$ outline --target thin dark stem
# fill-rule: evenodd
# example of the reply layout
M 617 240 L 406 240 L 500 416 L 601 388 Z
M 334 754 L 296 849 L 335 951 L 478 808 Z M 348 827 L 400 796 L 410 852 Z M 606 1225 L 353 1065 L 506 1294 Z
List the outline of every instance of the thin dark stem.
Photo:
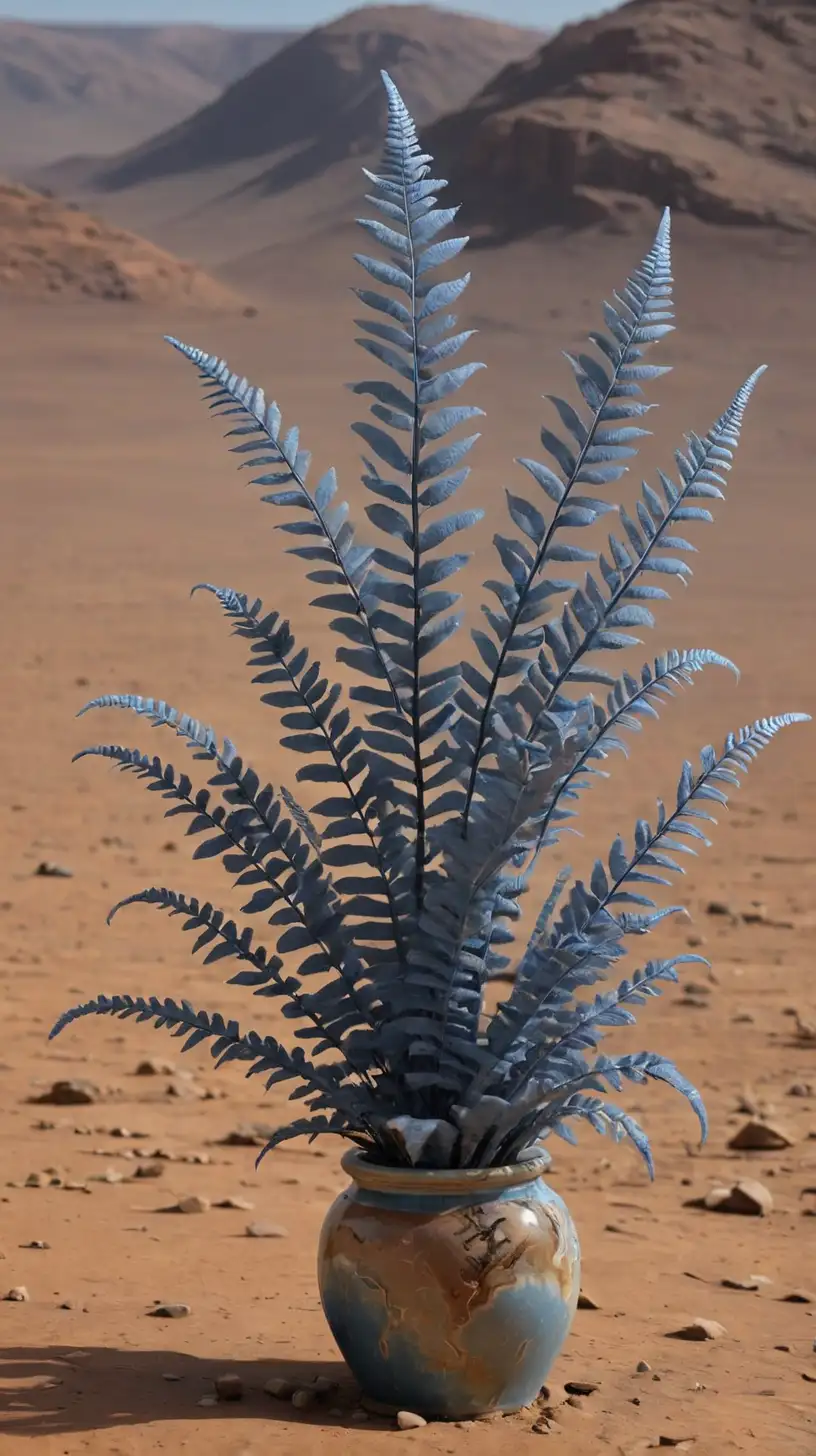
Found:
M 415 884 L 417 909 L 421 906 L 423 893 L 426 849 L 426 814 L 424 768 L 422 753 L 420 709 L 420 638 L 421 616 L 420 577 L 420 510 L 418 497 L 419 487 L 418 477 L 421 446 L 421 420 L 416 281 L 416 264 L 410 216 L 410 205 L 403 166 L 402 173 L 402 193 L 406 219 L 406 236 L 409 253 L 411 288 L 413 403 L 410 492 L 413 551 L 413 597 L 412 668 L 413 672 L 411 718 L 416 814 L 415 863 Z
M 499 649 L 499 657 L 491 679 L 481 716 L 466 794 L 462 820 L 462 839 L 467 837 L 469 814 L 479 768 L 489 730 L 492 707 L 507 655 L 510 650 L 530 588 L 542 565 L 555 533 L 559 528 L 561 514 L 577 481 L 600 424 L 603 412 L 616 384 L 620 365 L 623 361 L 625 350 L 621 348 L 620 359 L 603 399 L 596 411 L 585 441 L 578 454 L 574 470 L 566 483 L 564 493 L 556 507 L 550 524 L 540 544 L 523 588 L 518 594 L 516 605 L 510 617 L 508 631 Z

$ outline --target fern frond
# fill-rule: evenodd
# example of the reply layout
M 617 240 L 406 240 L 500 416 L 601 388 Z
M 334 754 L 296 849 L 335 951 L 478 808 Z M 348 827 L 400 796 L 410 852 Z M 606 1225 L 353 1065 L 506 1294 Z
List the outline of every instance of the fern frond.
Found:
M 173 765 L 113 743 L 85 748 L 74 757 L 97 756 L 110 759 L 124 771 L 132 771 L 146 781 L 149 789 L 174 802 L 164 816 L 192 815 L 187 834 L 211 833 L 211 837 L 198 846 L 192 858 L 220 856 L 228 872 L 237 875 L 237 885 L 258 887 L 243 908 L 248 915 L 273 910 L 270 923 L 282 928 L 276 947 L 280 956 L 295 951 L 310 951 L 299 967 L 301 974 L 327 974 L 334 977 L 323 991 L 326 997 L 348 996 L 353 1005 L 353 1018 L 373 1031 L 376 1024 L 373 992 L 349 930 L 345 927 L 330 882 L 313 866 L 298 872 L 281 855 L 278 834 L 263 840 L 244 833 L 245 811 L 240 809 L 228 814 L 224 804 L 211 805 L 211 796 L 206 788 L 195 793 L 187 775 L 177 775 Z M 375 1039 L 370 1044 L 372 1061 L 376 1061 Z M 345 1008 L 335 1005 L 338 1023 Z M 280 833 L 294 832 L 284 824 Z
M 680 910 L 675 906 L 659 912 L 651 895 L 629 888 L 633 885 L 670 885 L 665 872 L 684 873 L 674 855 L 697 854 L 693 844 L 710 845 L 699 821 L 716 823 L 714 816 L 700 806 L 704 802 L 728 803 L 722 784 L 737 788 L 752 759 L 783 727 L 808 720 L 806 715 L 786 714 L 760 720 L 728 736 L 719 757 L 710 746 L 701 751 L 699 773 L 695 775 L 691 763 L 684 763 L 678 784 L 675 809 L 669 813 L 661 800 L 654 830 L 645 820 L 637 821 L 633 854 L 628 855 L 622 839 L 617 837 L 609 851 L 608 866 L 596 860 L 589 886 L 578 880 L 546 944 L 537 941 L 524 955 L 525 975 L 517 977 L 510 996 L 498 1009 L 488 1030 L 488 1046 L 502 1057 L 531 1026 L 538 1031 L 548 1011 L 565 1006 L 579 986 L 595 983 L 624 952 L 623 937 L 645 933 L 661 918 Z M 637 913 L 617 910 L 624 905 L 636 905 Z M 568 1013 L 581 1026 L 582 1011 Z
M 587 527 L 612 506 L 599 498 L 575 495 L 576 486 L 599 487 L 617 480 L 628 468 L 620 462 L 637 453 L 631 442 L 648 433 L 635 425 L 621 425 L 621 420 L 639 418 L 650 408 L 635 399 L 642 394 L 640 383 L 666 373 L 666 369 L 639 363 L 645 349 L 671 331 L 672 310 L 669 211 L 665 211 L 651 250 L 616 299 L 617 307 L 607 304 L 604 309 L 609 335 L 594 332 L 590 337 L 603 358 L 567 355 L 589 414 L 586 421 L 560 397 L 550 397 L 573 444 L 567 445 L 552 431 L 542 427 L 541 440 L 561 472 L 528 458 L 519 461 L 556 506 L 549 522 L 530 501 L 507 493 L 511 519 L 530 544 L 497 536 L 494 541 L 507 578 L 485 584 L 497 597 L 502 611 L 483 608 L 492 635 L 476 630 L 472 635 L 483 666 L 464 668 L 466 688 L 456 696 L 462 714 L 457 724 L 457 742 L 470 767 L 462 811 L 462 833 L 466 833 L 480 765 L 491 735 L 494 704 L 502 684 L 526 669 L 530 652 L 540 647 L 545 634 L 538 624 L 551 597 L 569 589 L 572 583 L 557 578 L 535 584 L 543 567 L 592 560 L 596 555 L 564 541 L 564 530 Z
M 636 732 L 642 727 L 641 719 L 659 717 L 658 705 L 673 696 L 675 687 L 692 685 L 694 676 L 710 664 L 729 669 L 739 676 L 738 668 L 725 657 L 708 649 L 671 650 L 641 668 L 640 682 L 627 672 L 612 684 L 604 709 L 590 699 L 583 700 L 575 706 L 576 716 L 585 705 L 591 703 L 592 725 L 587 724 L 584 744 L 579 749 L 574 763 L 554 794 L 540 825 L 536 854 L 559 839 L 558 826 L 575 816 L 575 811 L 565 806 L 575 801 L 593 778 L 608 776 L 594 763 L 607 759 L 612 751 L 619 751 L 628 757 L 626 741 L 617 735 L 620 728 Z M 544 738 L 551 725 L 546 715 L 542 722 L 534 717 L 529 730 L 531 737 L 538 728 Z M 530 680 L 532 672 L 527 680 L 531 698 L 535 691 Z
M 709 508 L 688 502 L 722 498 L 726 472 L 730 471 L 739 440 L 745 412 L 757 382 L 766 369 L 762 366 L 741 386 L 730 405 L 702 439 L 692 434 L 687 437 L 687 452 L 675 452 L 681 481 L 679 488 L 664 472 L 659 473 L 664 500 L 644 482 L 635 522 L 621 506 L 620 515 L 628 540 L 628 546 L 610 534 L 609 547 L 613 565 L 602 556 L 600 562 L 607 595 L 589 573 L 584 588 L 576 590 L 558 618 L 544 628 L 547 653 L 542 653 L 538 662 L 549 682 L 549 691 L 530 732 L 536 736 L 547 711 L 554 705 L 564 685 L 580 681 L 613 682 L 603 669 L 583 666 L 586 655 L 599 650 L 619 650 L 641 642 L 629 629 L 654 626 L 654 617 L 646 602 L 669 597 L 664 587 L 642 583 L 641 578 L 648 573 L 687 580 L 692 570 L 678 554 L 697 549 L 684 537 L 670 533 L 686 521 L 712 521 Z
M 473 333 L 451 335 L 456 318 L 440 314 L 463 293 L 470 276 L 434 283 L 432 274 L 465 248 L 467 237 L 433 241 L 454 220 L 458 208 L 437 208 L 435 193 L 447 184 L 429 179 L 429 158 L 421 152 L 414 124 L 391 77 L 383 73 L 388 102 L 388 131 L 379 173 L 365 172 L 374 190 L 367 198 L 388 221 L 357 220 L 389 256 L 387 263 L 358 253 L 354 258 L 377 282 L 404 295 L 407 301 L 362 289 L 357 295 L 378 317 L 376 321 L 357 320 L 364 333 L 356 342 L 398 376 L 399 384 L 371 379 L 351 386 L 355 393 L 373 396 L 371 411 L 379 423 L 357 422 L 353 427 L 377 459 L 365 459 L 364 485 L 380 500 L 365 508 L 368 518 L 392 543 L 374 553 L 377 572 L 370 575 L 368 602 L 376 603 L 370 618 L 398 669 L 396 677 L 406 717 L 400 719 L 383 700 L 366 736 L 367 745 L 378 757 L 381 773 L 394 775 L 409 787 L 392 794 L 392 804 L 415 823 L 415 900 L 421 904 L 427 856 L 426 842 L 430 792 L 451 780 L 449 755 L 430 748 L 451 721 L 459 672 L 452 667 L 429 673 L 426 659 L 458 630 L 461 619 L 452 612 L 460 596 L 438 587 L 469 559 L 461 554 L 439 557 L 431 553 L 482 517 L 481 509 L 450 513 L 428 523 L 428 512 L 449 501 L 470 473 L 461 463 L 479 436 L 472 435 L 441 446 L 436 443 L 461 423 L 483 412 L 473 407 L 429 408 L 455 392 L 482 365 L 470 364 L 438 371 Z
M 251 457 L 241 462 L 241 468 L 275 467 L 274 472 L 255 477 L 251 484 L 277 488 L 261 497 L 264 503 L 308 512 L 309 520 L 286 522 L 277 528 L 288 534 L 307 538 L 307 544 L 287 548 L 289 553 L 316 565 L 306 573 L 308 578 L 340 589 L 313 601 L 336 613 L 330 627 L 356 644 L 353 654 L 345 653 L 341 660 L 354 659 L 353 665 L 371 677 L 387 682 L 396 708 L 400 705 L 391 665 L 370 620 L 365 601 L 372 549 L 357 545 L 346 502 L 336 504 L 337 483 L 334 469 L 327 470 L 311 494 L 305 485 L 312 456 L 301 448 L 297 426 L 282 435 L 281 413 L 275 402 L 267 404 L 263 391 L 232 371 L 226 361 L 168 335 L 165 340 L 197 367 L 210 409 L 223 418 L 239 418 L 242 422 L 227 431 L 227 437 L 252 436 L 251 440 L 229 448 L 235 453 Z
M 235 633 L 251 643 L 249 666 L 258 669 L 252 680 L 266 689 L 260 701 L 282 712 L 282 723 L 288 734 L 281 744 L 301 753 L 308 761 L 295 774 L 299 782 L 317 782 L 339 787 L 340 792 L 318 802 L 312 811 L 326 821 L 321 833 L 320 856 L 323 865 L 363 872 L 369 866 L 375 873 L 366 878 L 366 895 L 385 902 L 375 916 L 376 924 L 358 923 L 354 935 L 363 942 L 368 931 L 379 936 L 383 914 L 390 923 L 398 955 L 401 949 L 408 907 L 397 882 L 407 844 L 406 836 L 395 826 L 386 834 L 376 812 L 383 793 L 383 783 L 363 744 L 363 734 L 351 721 L 348 709 L 339 705 L 342 690 L 322 677 L 320 662 L 310 662 L 307 648 L 298 648 L 288 621 L 274 611 L 264 613 L 263 604 L 231 589 L 203 583 L 193 589 L 212 592 L 235 625 Z M 353 895 L 344 904 L 348 915 L 365 914 L 364 903 Z M 339 892 L 350 892 L 342 879 L 336 883 Z M 353 842 L 363 835 L 369 846 Z M 328 840 L 343 842 L 329 846 Z
M 196 1011 L 189 1002 L 176 1003 L 173 999 L 116 994 L 112 996 L 101 995 L 64 1012 L 49 1033 L 49 1039 L 56 1037 L 66 1026 L 89 1015 L 112 1015 L 122 1020 L 134 1017 L 140 1022 L 152 1022 L 157 1029 L 167 1028 L 173 1036 L 185 1039 L 180 1051 L 185 1052 L 208 1040 L 212 1041 L 210 1051 L 217 1067 L 232 1061 L 248 1062 L 246 1076 L 263 1075 L 266 1089 L 290 1081 L 298 1083 L 289 1098 L 301 1098 L 305 1087 L 309 1105 L 317 1098 L 328 1098 L 334 1107 L 356 1119 L 377 1114 L 369 1091 L 358 1084 L 347 1084 L 348 1070 L 343 1064 L 317 1065 L 309 1060 L 299 1048 L 288 1050 L 271 1036 L 261 1037 L 255 1030 L 241 1034 L 237 1021 L 226 1022 L 220 1014 Z
M 354 1004 L 346 997 L 335 998 L 326 1018 L 313 995 L 304 992 L 298 977 L 282 975 L 284 961 L 255 942 L 252 927 L 238 928 L 233 920 L 211 904 L 163 887 L 151 887 L 126 897 L 113 906 L 108 916 L 108 924 L 122 908 L 136 904 L 146 904 L 169 912 L 171 916 L 185 916 L 183 931 L 198 931 L 191 953 L 210 947 L 204 959 L 205 966 L 229 958 L 236 958 L 248 967 L 229 977 L 227 983 L 247 986 L 256 996 L 285 998 L 284 1015 L 296 1015 L 311 1022 L 319 1042 L 312 1049 L 315 1055 L 330 1049 L 337 1051 L 355 1071 L 367 1072 L 368 1059 L 359 1067 L 353 1045 L 334 1031 L 334 1024 L 339 1017 L 345 1025 Z

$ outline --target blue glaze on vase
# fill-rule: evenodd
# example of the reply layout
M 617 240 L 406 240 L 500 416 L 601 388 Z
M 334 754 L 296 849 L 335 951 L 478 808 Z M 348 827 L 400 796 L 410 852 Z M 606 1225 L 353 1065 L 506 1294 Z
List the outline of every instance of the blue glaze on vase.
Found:
M 369 1401 L 438 1418 L 461 1419 L 491 1412 L 516 1410 L 535 1400 L 565 1340 L 576 1309 L 580 1280 L 580 1255 L 576 1231 L 564 1202 L 541 1178 L 549 1158 L 507 1168 L 424 1170 L 380 1167 L 353 1150 L 342 1161 L 353 1180 L 328 1211 L 320 1237 L 319 1282 L 324 1312 L 339 1348 Z

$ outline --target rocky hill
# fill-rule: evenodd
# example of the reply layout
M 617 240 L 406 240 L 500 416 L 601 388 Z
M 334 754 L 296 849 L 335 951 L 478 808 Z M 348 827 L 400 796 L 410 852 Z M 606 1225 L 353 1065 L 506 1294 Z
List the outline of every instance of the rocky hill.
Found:
M 15 20 L 1 20 L 0 25 L 0 167 L 17 170 L 39 166 L 72 153 L 102 154 L 122 150 L 205 106 L 240 76 L 260 64 L 294 37 L 295 30 L 241 31 L 194 25 L 144 26 L 41 25 Z
M 601 222 L 616 230 L 625 229 L 641 211 L 668 204 L 712 224 L 768 225 L 793 232 L 816 232 L 816 0 L 633 0 L 619 9 L 565 29 L 527 58 L 505 67 L 465 107 L 442 118 L 423 138 L 467 201 L 469 217 L 489 239 L 511 238 L 553 223 L 572 227 Z
M 305 34 L 227 89 L 218 99 L 181 123 L 95 169 L 88 180 L 95 191 L 117 191 L 163 179 L 249 163 L 256 181 L 276 191 L 320 175 L 336 161 L 380 149 L 385 109 L 380 69 L 386 67 L 403 90 L 419 123 L 424 123 L 464 103 L 504 64 L 527 55 L 541 39 L 541 33 L 420 5 L 366 6 Z
M 81 211 L 17 184 L 0 181 L 0 291 L 24 298 L 93 298 L 121 302 L 166 302 L 219 311 L 244 310 L 247 302 L 191 263 L 184 262 L 131 233 L 110 227 Z

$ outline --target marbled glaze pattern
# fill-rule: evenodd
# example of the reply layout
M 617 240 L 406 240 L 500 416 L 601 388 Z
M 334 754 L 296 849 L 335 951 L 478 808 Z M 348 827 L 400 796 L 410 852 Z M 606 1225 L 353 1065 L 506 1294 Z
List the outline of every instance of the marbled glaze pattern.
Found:
M 354 1151 L 342 1160 L 355 1182 L 331 1205 L 322 1229 L 319 1257 L 320 1292 L 326 1317 L 340 1349 L 367 1398 L 434 1417 L 463 1418 L 496 1410 L 514 1410 L 534 1400 L 566 1338 L 576 1307 L 581 1277 L 577 1234 L 565 1204 L 540 1176 L 541 1167 L 433 1172 L 375 1168 Z

